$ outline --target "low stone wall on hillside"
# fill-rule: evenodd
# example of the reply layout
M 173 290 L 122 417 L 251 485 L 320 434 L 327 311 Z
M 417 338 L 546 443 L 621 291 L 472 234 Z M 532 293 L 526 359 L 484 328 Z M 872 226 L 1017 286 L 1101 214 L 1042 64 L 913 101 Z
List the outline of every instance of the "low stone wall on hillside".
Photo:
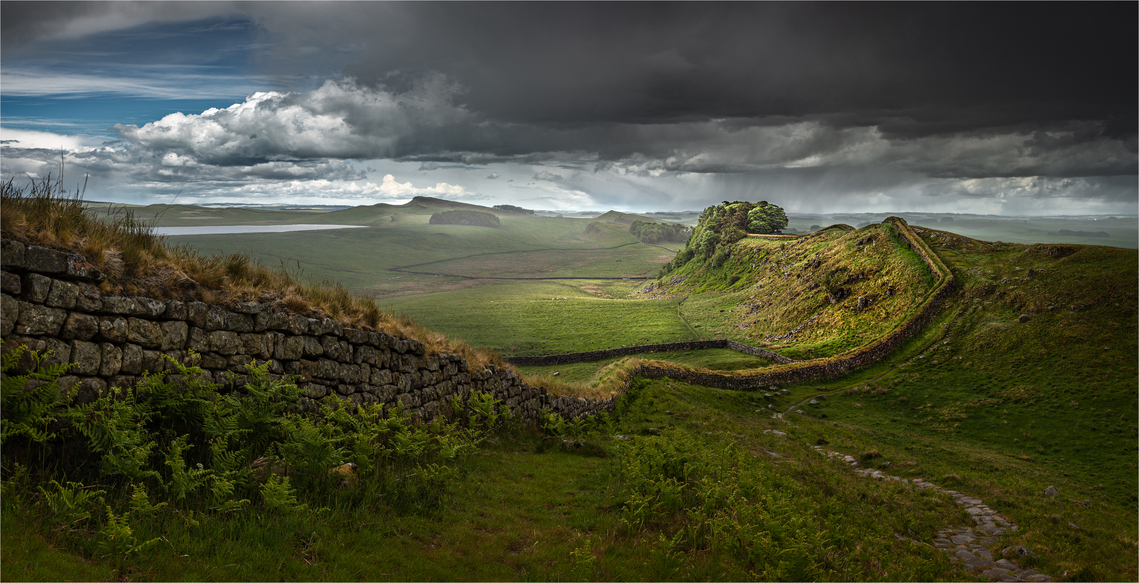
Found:
M 781 364 L 787 364 L 795 361 L 772 351 L 751 346 L 727 339 L 706 340 L 629 346 L 611 349 L 543 356 L 524 356 L 510 357 L 505 360 L 516 366 L 554 366 L 585 362 L 591 362 L 635 354 L 689 350 L 718 349 L 726 348 L 751 355 L 767 358 Z
M 594 400 L 555 396 L 522 381 L 512 370 L 490 367 L 473 371 L 459 354 L 428 354 L 425 345 L 415 340 L 347 327 L 330 319 L 315 319 L 280 311 L 268 304 L 249 302 L 228 306 L 140 297 L 104 297 L 96 284 L 104 277 L 80 255 L 6 240 L 0 242 L 2 276 L 0 300 L 0 333 L 6 351 L 21 343 L 41 353 L 52 352 L 47 363 L 73 363 L 59 383 L 67 387 L 78 385 L 80 399 L 91 400 L 109 387 L 131 387 L 146 373 L 177 369 L 167 358 L 201 367 L 224 391 L 244 384 L 249 363 L 269 361 L 271 374 L 294 376 L 305 395 L 298 405 L 313 412 L 323 404 L 400 404 L 424 418 L 431 418 L 454 396 L 465 398 L 473 390 L 492 394 L 525 421 L 537 421 L 543 408 L 571 418 L 611 409 L 616 399 Z
M 902 219 L 889 218 L 892 225 L 933 272 L 939 281 L 913 317 L 875 342 L 834 358 L 795 362 L 769 351 L 725 339 L 621 348 L 587 353 L 510 359 L 517 365 L 565 364 L 649 351 L 724 347 L 784 362 L 763 373 L 740 375 L 691 370 L 644 362 L 625 376 L 610 399 L 594 400 L 551 395 L 522 381 L 514 371 L 491 366 L 476 371 L 458 354 L 427 354 L 426 346 L 415 340 L 347 327 L 329 319 L 314 319 L 281 311 L 272 305 L 250 302 L 228 306 L 137 297 L 102 297 L 97 284 L 103 276 L 80 255 L 6 240 L 0 242 L 0 334 L 7 352 L 16 342 L 52 355 L 47 362 L 74 363 L 60 385 L 78 386 L 81 399 L 92 399 L 110 386 L 132 387 L 144 373 L 176 369 L 166 358 L 201 367 L 224 391 L 242 385 L 248 363 L 269 361 L 272 374 L 293 376 L 305 393 L 299 404 L 305 410 L 316 411 L 323 405 L 378 403 L 390 407 L 398 403 L 425 419 L 435 416 L 448 400 L 477 390 L 491 394 L 525 422 L 538 422 L 543 408 L 571 419 L 612 409 L 634 377 L 664 378 L 728 389 L 747 389 L 836 377 L 881 360 L 928 325 L 935 318 L 954 284 L 951 272 Z

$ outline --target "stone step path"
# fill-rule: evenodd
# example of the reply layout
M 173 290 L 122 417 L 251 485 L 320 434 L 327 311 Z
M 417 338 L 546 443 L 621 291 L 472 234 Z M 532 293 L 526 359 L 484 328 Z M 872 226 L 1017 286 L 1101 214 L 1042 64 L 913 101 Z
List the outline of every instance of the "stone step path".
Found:
M 949 560 L 963 563 L 970 572 L 978 573 L 992 581 L 1019 581 L 1042 582 L 1054 581 L 1053 577 L 1035 570 L 1018 566 L 1013 559 L 1037 555 L 1023 546 L 1007 546 L 994 555 L 994 551 L 999 545 L 999 537 L 1007 533 L 1017 531 L 1019 527 L 1008 518 L 988 506 L 980 499 L 927 482 L 920 478 L 908 479 L 888 474 L 876 469 L 859 467 L 858 460 L 854 457 L 815 445 L 814 450 L 831 459 L 845 463 L 858 475 L 875 479 L 907 482 L 920 489 L 929 489 L 952 496 L 957 504 L 963 507 L 975 522 L 975 526 L 963 526 L 939 531 L 931 545 L 953 555 Z M 921 544 L 929 544 L 919 541 L 912 541 Z

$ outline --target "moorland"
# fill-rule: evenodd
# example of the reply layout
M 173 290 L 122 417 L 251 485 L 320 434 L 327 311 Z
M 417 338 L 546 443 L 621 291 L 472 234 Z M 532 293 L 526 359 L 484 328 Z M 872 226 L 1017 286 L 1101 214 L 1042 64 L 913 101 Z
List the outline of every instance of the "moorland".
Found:
M 44 460 L 59 448 L 15 435 L 21 455 L 4 460 L 3 571 L 6 579 L 484 579 L 517 580 L 717 579 L 970 580 L 980 576 L 929 543 L 944 529 L 970 522 L 948 496 L 912 486 L 915 477 L 983 500 L 1019 526 L 1000 535 L 995 546 L 1031 549 L 1019 564 L 1061 580 L 1134 580 L 1137 576 L 1137 280 L 1135 244 L 1115 246 L 1136 224 L 1113 225 L 1098 246 L 1070 242 L 1052 222 L 1013 232 L 986 218 L 986 240 L 966 236 L 968 220 L 908 217 L 910 227 L 953 277 L 954 287 L 932 319 L 888 356 L 844 375 L 741 390 L 716 389 L 666 378 L 634 379 L 611 415 L 576 421 L 549 417 L 536 431 L 493 415 L 461 415 L 433 425 L 341 418 L 323 424 L 284 417 L 258 426 L 269 443 L 277 433 L 313 435 L 308 447 L 332 447 L 337 462 L 377 457 L 372 484 L 361 479 L 345 487 L 323 477 L 328 466 L 281 481 L 257 475 L 212 502 L 177 497 L 176 438 L 156 442 L 152 478 L 79 480 L 85 470 Z M 633 222 L 663 219 L 612 212 L 577 218 L 541 216 L 418 197 L 407 205 L 376 205 L 329 212 L 163 206 L 131 210 L 159 225 L 312 223 L 363 225 L 369 228 L 272 234 L 168 237 L 163 244 L 206 256 L 239 253 L 299 280 L 328 280 L 424 327 L 505 357 L 547 355 L 697 339 L 727 338 L 798 360 L 836 359 L 893 332 L 917 314 L 939 281 L 889 221 L 796 224 L 793 237 L 748 236 L 711 243 L 642 243 L 629 231 Z M 635 366 L 648 362 L 744 378 L 781 366 L 764 357 L 719 349 L 651 353 L 568 365 L 517 367 L 531 381 L 564 394 L 597 396 Z M 822 446 L 905 481 L 868 479 L 818 453 Z M 433 214 L 451 211 L 491 213 L 499 224 L 430 224 Z M 393 435 L 386 443 L 422 443 L 420 450 L 363 450 L 360 435 Z M 115 216 L 124 208 L 90 205 L 96 221 Z M 286 440 L 273 451 L 285 459 L 302 445 Z M 169 410 L 147 404 L 146 420 L 156 421 Z M 1102 230 L 1066 222 L 1069 233 Z M 700 233 L 699 219 L 677 216 Z M 265 413 L 281 402 L 266 396 Z

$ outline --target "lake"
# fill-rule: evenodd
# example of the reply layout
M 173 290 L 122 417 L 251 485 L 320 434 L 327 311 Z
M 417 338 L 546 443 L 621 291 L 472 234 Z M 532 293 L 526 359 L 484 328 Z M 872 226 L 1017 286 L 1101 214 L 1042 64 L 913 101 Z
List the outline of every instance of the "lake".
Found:
M 351 225 L 321 224 L 292 224 L 290 225 L 243 225 L 209 226 L 171 227 L 157 227 L 153 229 L 155 235 L 162 236 L 231 234 L 263 233 L 276 233 L 298 231 L 358 228 L 366 228 L 365 226 Z

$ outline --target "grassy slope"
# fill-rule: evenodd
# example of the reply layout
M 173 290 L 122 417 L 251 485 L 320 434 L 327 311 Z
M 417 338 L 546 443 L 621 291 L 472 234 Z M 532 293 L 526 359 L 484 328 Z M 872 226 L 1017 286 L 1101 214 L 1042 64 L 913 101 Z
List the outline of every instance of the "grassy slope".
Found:
M 735 244 L 730 257 L 723 266 L 713 267 L 710 261 L 693 260 L 638 294 L 642 297 L 689 295 L 681 310 L 691 325 L 707 337 L 727 337 L 772 348 L 792 358 L 805 359 L 837 354 L 867 343 L 891 331 L 918 307 L 934 281 L 916 254 L 902 245 L 890 227 L 875 225 L 852 232 L 830 229 L 808 237 L 783 241 L 749 237 Z M 831 304 L 823 280 L 836 269 L 849 297 Z M 861 312 L 856 309 L 859 296 L 869 299 L 869 307 Z M 775 338 L 786 335 L 806 323 L 805 327 L 791 338 Z

